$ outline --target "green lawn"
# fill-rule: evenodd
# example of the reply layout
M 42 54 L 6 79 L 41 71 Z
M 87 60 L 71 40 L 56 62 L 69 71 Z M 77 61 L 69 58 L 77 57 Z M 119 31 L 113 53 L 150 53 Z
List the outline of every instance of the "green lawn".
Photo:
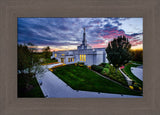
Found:
M 27 74 L 23 75 L 19 74 L 18 77 L 18 97 L 44 97 L 44 96 L 38 83 L 36 78 L 35 77 L 33 78 L 34 77 L 29 77 Z
M 127 64 L 124 69 L 121 70 L 130 78 L 136 82 L 140 84 L 141 87 L 143 87 L 143 82 L 138 78 L 131 72 L 131 67 L 137 67 L 139 65 L 131 64 Z
M 66 66 L 55 68 L 53 72 L 55 74 L 61 79 L 65 82 L 71 87 L 76 90 L 92 91 L 97 92 L 112 93 L 119 94 L 136 95 L 141 95 L 142 92 L 139 92 L 131 90 L 127 88 L 109 80 L 102 77 L 94 72 L 93 72 L 90 70 L 85 66 L 79 67 L 80 66 L 70 65 L 66 65 Z

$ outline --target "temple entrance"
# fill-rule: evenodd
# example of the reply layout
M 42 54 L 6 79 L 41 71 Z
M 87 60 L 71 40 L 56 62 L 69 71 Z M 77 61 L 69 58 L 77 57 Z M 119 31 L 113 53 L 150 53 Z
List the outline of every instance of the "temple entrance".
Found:
M 64 63 L 64 58 L 61 58 L 61 62 Z

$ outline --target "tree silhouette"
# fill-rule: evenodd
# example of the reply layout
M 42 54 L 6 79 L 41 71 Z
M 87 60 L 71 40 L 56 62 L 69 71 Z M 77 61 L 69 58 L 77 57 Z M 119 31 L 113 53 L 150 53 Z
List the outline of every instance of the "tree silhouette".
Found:
M 135 50 L 131 51 L 132 57 L 133 62 L 134 61 L 143 62 L 143 50 L 136 50 L 134 51 Z
M 27 73 L 29 74 L 33 74 L 35 75 L 37 73 L 42 73 L 44 69 L 42 67 L 41 69 L 40 63 L 40 59 L 38 55 L 37 55 L 33 52 L 33 48 L 29 48 L 28 46 L 24 44 L 25 45 L 18 44 L 17 51 L 18 49 L 18 70 L 19 70 L 21 74 Z
M 110 64 L 114 64 L 113 65 L 116 69 L 116 70 L 123 65 L 127 63 L 128 63 L 131 58 L 130 51 L 129 51 L 131 47 L 131 45 L 128 40 L 129 39 L 124 36 L 118 36 L 117 40 L 115 37 L 114 40 L 109 43 L 108 42 L 108 47 L 106 48 L 107 58 Z
M 24 73 L 24 70 L 31 67 L 32 63 L 32 61 L 30 57 L 31 57 L 31 53 L 27 46 L 25 45 L 19 45 L 18 43 L 18 49 L 17 47 L 18 53 L 18 70 L 22 73 Z
M 51 57 L 52 53 L 50 50 L 50 47 L 48 46 L 42 49 L 43 51 L 43 57 L 46 59 Z

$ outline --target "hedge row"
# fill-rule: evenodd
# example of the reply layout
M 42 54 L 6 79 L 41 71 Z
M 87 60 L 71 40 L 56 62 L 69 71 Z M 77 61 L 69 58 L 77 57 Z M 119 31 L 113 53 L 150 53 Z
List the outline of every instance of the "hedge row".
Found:
M 100 73 L 101 71 L 102 73 L 103 67 L 95 65 L 93 65 L 92 64 L 91 69 Z
M 101 66 L 105 68 L 109 68 L 110 66 L 110 64 L 108 63 L 102 63 L 98 66 Z

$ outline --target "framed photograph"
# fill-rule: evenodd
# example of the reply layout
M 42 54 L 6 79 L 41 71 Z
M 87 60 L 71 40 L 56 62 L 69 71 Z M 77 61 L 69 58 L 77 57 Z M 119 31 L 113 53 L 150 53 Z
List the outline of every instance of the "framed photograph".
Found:
M 159 34 L 159 26 L 160 14 L 159 1 L 146 1 L 142 0 L 126 1 L 122 0 L 116 1 L 91 1 L 87 0 L 75 1 L 74 0 L 68 1 L 63 0 L 59 1 L 55 0 L 46 2 L 42 0 L 36 1 L 22 1 L 18 0 L 12 1 L 7 1 L 0 2 L 1 10 L 0 26 L 1 36 L 1 53 L 0 57 L 1 61 L 0 70 L 0 86 L 0 114 L 5 115 L 34 115 L 45 114 L 49 115 L 53 114 L 60 115 L 67 114 L 71 115 L 78 114 L 96 114 L 100 114 L 135 115 L 152 114 L 157 115 L 160 113 L 159 109 L 160 105 L 159 100 L 159 74 L 158 70 L 159 66 L 158 61 L 160 57 L 159 53 L 159 42 L 158 38 Z M 48 77 L 43 77 L 46 72 Z
M 18 97 L 38 97 L 55 98 L 101 98 L 99 97 L 108 98 L 143 98 L 143 18 L 99 18 L 34 18 L 17 17 L 18 39 L 17 51 L 18 59 Z

